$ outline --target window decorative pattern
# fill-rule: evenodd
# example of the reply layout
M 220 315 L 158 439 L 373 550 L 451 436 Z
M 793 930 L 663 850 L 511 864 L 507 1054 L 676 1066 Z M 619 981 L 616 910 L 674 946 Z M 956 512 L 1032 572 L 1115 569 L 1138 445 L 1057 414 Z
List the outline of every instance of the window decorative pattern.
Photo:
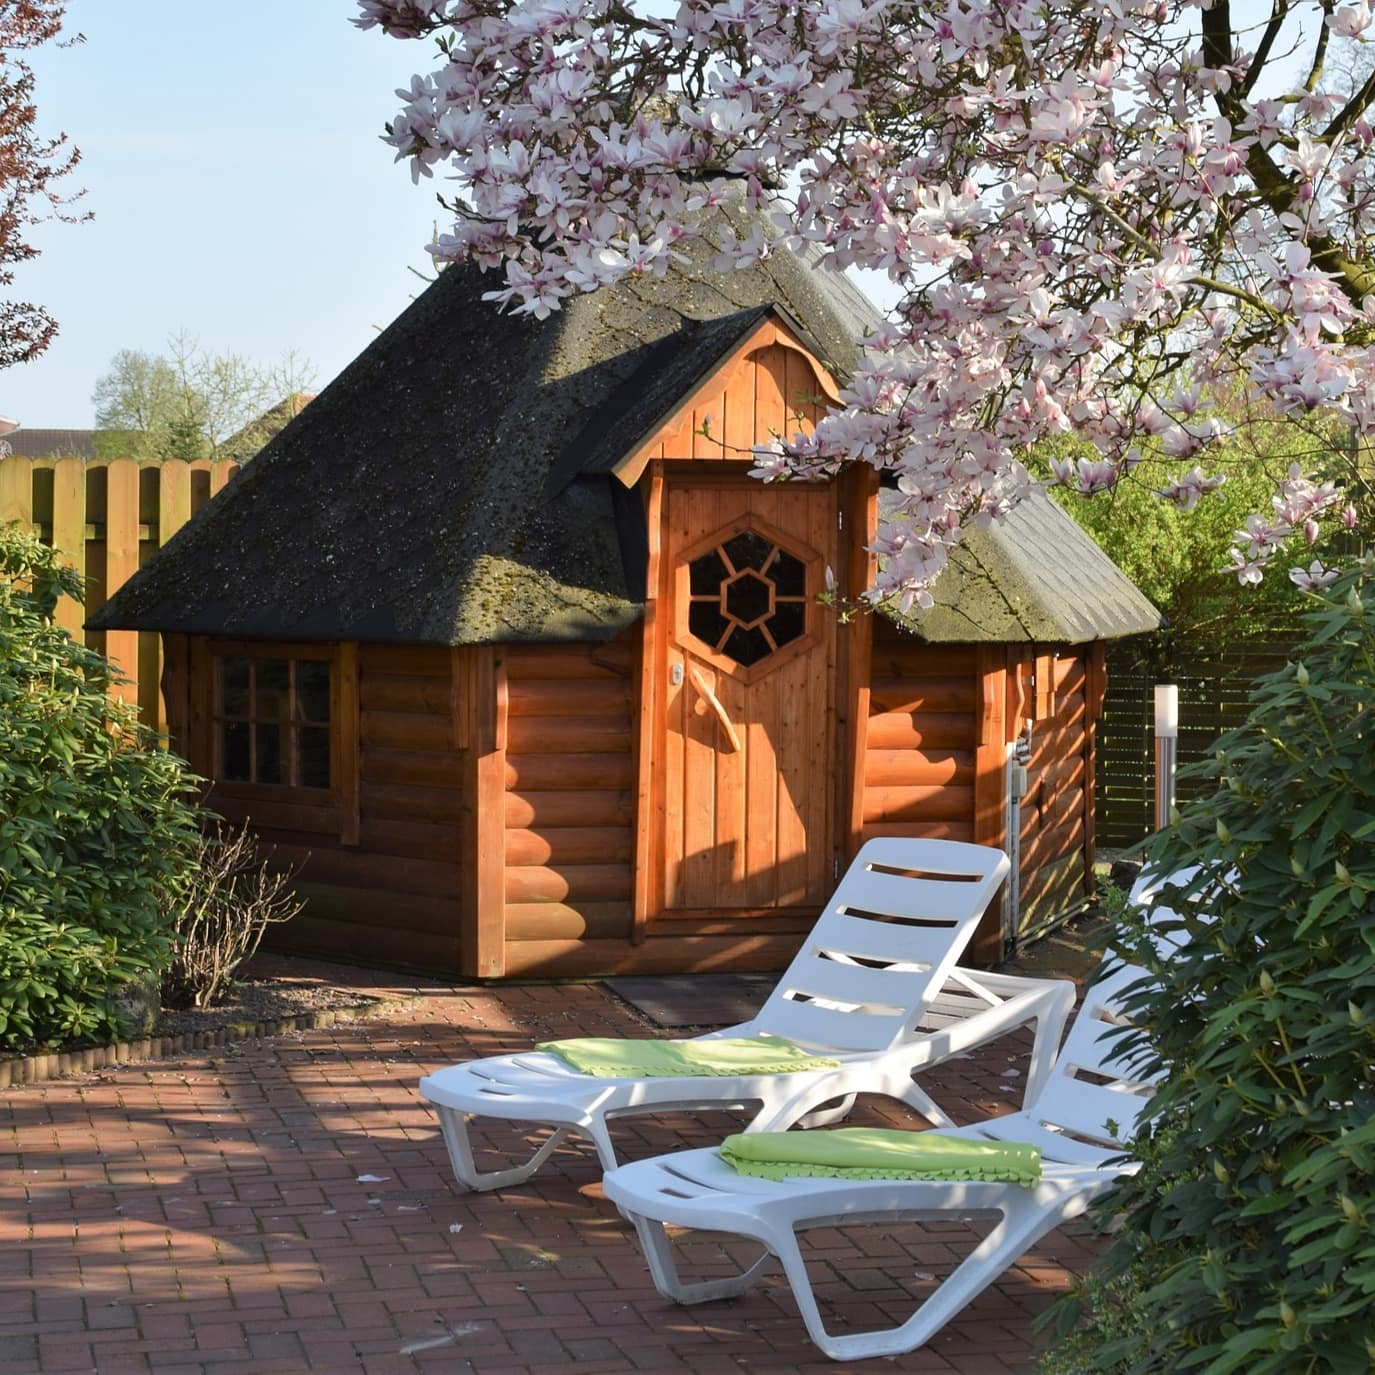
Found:
M 328 660 L 243 657 L 218 658 L 215 719 L 219 781 L 327 789 L 330 785 L 330 664 Z
M 804 635 L 807 628 L 806 566 L 802 561 L 756 531 L 741 531 L 689 563 L 688 629 L 696 638 L 743 667 L 753 666 L 780 648 Z

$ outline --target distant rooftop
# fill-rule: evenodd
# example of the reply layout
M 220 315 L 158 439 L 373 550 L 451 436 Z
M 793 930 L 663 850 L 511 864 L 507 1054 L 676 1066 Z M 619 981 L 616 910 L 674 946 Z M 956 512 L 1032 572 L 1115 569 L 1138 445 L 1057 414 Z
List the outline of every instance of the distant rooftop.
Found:
M 21 426 L 3 437 L 13 455 L 35 458 L 54 457 L 77 457 L 88 460 L 95 457 L 94 442 L 95 430 L 89 429 L 29 428 Z

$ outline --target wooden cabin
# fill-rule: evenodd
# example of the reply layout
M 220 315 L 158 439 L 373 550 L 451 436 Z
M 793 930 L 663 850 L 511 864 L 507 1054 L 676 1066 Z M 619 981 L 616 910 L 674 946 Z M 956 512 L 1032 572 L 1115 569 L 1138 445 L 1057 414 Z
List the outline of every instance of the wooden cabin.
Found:
M 207 802 L 230 820 L 248 822 L 296 872 L 307 912 L 274 934 L 279 947 L 480 979 L 775 968 L 785 963 L 859 843 L 873 835 L 944 836 L 1013 848 L 1017 878 L 979 936 L 975 956 L 994 963 L 1027 934 L 1080 907 L 1092 891 L 1094 723 L 1104 691 L 1103 640 L 1157 627 L 1158 614 L 1065 515 L 1039 494 L 991 532 L 973 532 L 940 582 L 934 609 L 906 618 L 889 607 L 844 621 L 818 600 L 832 568 L 843 596 L 860 592 L 872 572 L 866 550 L 884 494 L 860 473 L 830 482 L 765 485 L 748 477 L 750 445 L 813 420 L 836 399 L 876 313 L 848 279 L 781 252 L 751 271 L 718 275 L 703 265 L 575 298 L 547 321 L 501 316 L 479 299 L 490 281 L 452 267 L 94 617 L 94 627 L 161 631 L 171 742 L 211 784 Z

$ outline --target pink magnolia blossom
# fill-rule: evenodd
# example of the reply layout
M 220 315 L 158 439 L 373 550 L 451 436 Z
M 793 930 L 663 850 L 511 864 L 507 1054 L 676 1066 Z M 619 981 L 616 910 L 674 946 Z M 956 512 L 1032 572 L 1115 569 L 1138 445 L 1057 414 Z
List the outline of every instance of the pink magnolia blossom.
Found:
M 1368 110 L 1326 77 L 1369 33 L 1371 4 L 1299 0 L 1273 9 L 1274 34 L 1194 0 L 676 0 L 359 0 L 358 26 L 441 40 L 431 68 L 403 90 L 385 138 L 399 160 L 452 192 L 453 224 L 430 249 L 442 260 L 471 259 L 492 271 L 497 306 L 547 317 L 574 294 L 667 268 L 697 239 L 719 270 L 749 267 L 779 246 L 808 250 L 823 270 L 876 269 L 896 284 L 900 298 L 835 410 L 808 435 L 788 435 L 755 454 L 755 472 L 771 480 L 834 473 L 855 462 L 896 473 L 900 510 L 879 535 L 883 569 L 876 590 L 920 605 L 966 523 L 999 518 L 1031 485 L 1023 462 L 1041 440 L 1071 432 L 1098 452 L 1055 468 L 1055 481 L 1097 492 L 1130 475 L 1145 436 L 1168 455 L 1195 458 L 1228 434 L 1208 403 L 1217 385 L 1242 380 L 1281 414 L 1330 413 L 1364 437 L 1375 431 L 1375 297 L 1367 299 L 1375 237 L 1375 141 Z M 1250 583 L 1285 545 L 1340 517 L 1345 500 L 1329 475 L 1294 474 L 1238 534 L 1231 566 Z M 1187 511 L 1223 480 L 1195 466 L 1159 493 Z M 1310 78 L 1288 54 L 1311 52 L 1325 34 L 1325 65 Z M 750 215 L 722 217 L 708 212 L 732 199 Z

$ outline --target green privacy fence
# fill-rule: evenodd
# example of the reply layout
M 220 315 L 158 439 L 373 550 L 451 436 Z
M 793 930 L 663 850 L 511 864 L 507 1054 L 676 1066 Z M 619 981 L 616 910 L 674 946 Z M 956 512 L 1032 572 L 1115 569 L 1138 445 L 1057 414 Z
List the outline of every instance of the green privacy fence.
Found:
M 1278 635 L 1185 658 L 1179 670 L 1165 680 L 1142 663 L 1131 641 L 1108 647 L 1107 691 L 1097 736 L 1096 833 L 1098 846 L 1115 848 L 1132 845 L 1154 830 L 1154 685 L 1159 681 L 1175 681 L 1179 691 L 1178 761 L 1181 766 L 1208 755 L 1221 734 L 1241 724 L 1247 715 L 1249 690 L 1256 676 L 1283 666 L 1292 650 L 1293 638 Z M 1188 797 L 1188 785 L 1181 785 L 1179 797 Z

